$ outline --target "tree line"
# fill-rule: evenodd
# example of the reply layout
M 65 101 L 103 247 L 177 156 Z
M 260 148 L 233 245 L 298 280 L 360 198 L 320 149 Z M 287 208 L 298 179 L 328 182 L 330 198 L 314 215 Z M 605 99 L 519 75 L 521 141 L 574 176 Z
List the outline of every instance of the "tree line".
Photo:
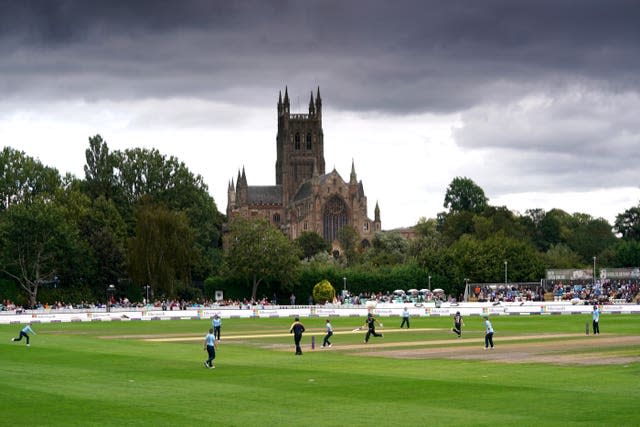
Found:
M 216 273 L 221 263 L 221 228 L 224 220 L 200 175 L 194 175 L 178 158 L 164 156 L 156 150 L 135 148 L 122 151 L 110 151 L 106 142 L 97 134 L 89 139 L 89 145 L 85 152 L 84 180 L 68 174 L 63 176 L 54 168 L 49 167 L 19 151 L 6 146 L 0 154 L 0 270 L 2 274 L 4 296 L 33 307 L 39 299 L 51 301 L 104 301 L 109 284 L 120 294 L 139 299 L 147 285 L 156 296 L 175 296 L 181 293 L 186 299 L 197 295 L 192 285 Z
M 305 233 L 292 242 L 265 220 L 228 219 L 220 213 L 201 176 L 193 174 L 178 158 L 163 155 L 154 149 L 131 149 L 111 151 L 100 135 L 90 137 L 85 153 L 84 178 L 64 175 L 21 152 L 5 146 L 0 155 L 0 295 L 30 307 L 40 301 L 104 301 L 111 284 L 118 295 L 141 301 L 149 291 L 153 297 L 192 300 L 210 298 L 220 289 L 230 299 L 256 299 L 273 295 L 281 302 L 288 301 L 290 293 L 295 293 L 298 301 L 305 301 L 316 283 L 327 279 L 337 290 L 344 288 L 353 294 L 414 288 L 437 287 L 455 295 L 461 294 L 466 280 L 477 283 L 502 282 L 507 265 L 509 282 L 539 281 L 547 268 L 589 268 L 595 256 L 599 265 L 609 267 L 640 266 L 640 204 L 617 215 L 615 223 L 581 213 L 570 214 L 558 209 L 531 209 L 520 215 L 504 206 L 491 206 L 483 190 L 468 177 L 455 177 L 446 190 L 442 212 L 435 218 L 421 218 L 413 228 L 414 238 L 408 239 L 399 231 L 384 231 L 367 244 L 360 241 L 356 230 L 348 226 L 339 231 L 341 251 L 337 257 L 318 233 Z
M 353 294 L 404 289 L 441 288 L 456 297 L 463 295 L 465 283 L 534 282 L 544 278 L 546 269 L 590 269 L 595 256 L 600 266 L 612 268 L 640 266 L 640 205 L 618 214 L 613 225 L 603 218 L 595 218 L 583 213 L 570 214 L 560 209 L 531 209 L 522 214 L 511 211 L 505 206 L 492 206 L 482 189 L 468 177 L 455 177 L 446 190 L 442 211 L 434 218 L 421 218 L 413 228 L 414 237 L 407 239 L 400 230 L 377 233 L 370 245 L 363 245 L 356 230 L 348 226 L 340 230 L 339 239 L 342 251 L 338 257 L 332 256 L 329 245 L 317 233 L 307 232 L 291 243 L 264 222 L 258 227 L 256 222 L 239 219 L 230 232 L 230 251 L 226 252 L 222 276 L 210 279 L 209 286 L 221 289 L 245 282 L 244 293 L 256 297 L 257 285 L 262 282 L 268 290 L 297 291 L 306 297 L 314 285 L 323 279 L 329 280 L 337 290 L 345 288 Z M 253 227 L 253 244 L 242 234 Z M 267 230 L 279 239 L 270 243 Z M 266 230 L 260 239 L 254 234 L 261 229 Z M 272 257 L 257 255 L 272 252 Z

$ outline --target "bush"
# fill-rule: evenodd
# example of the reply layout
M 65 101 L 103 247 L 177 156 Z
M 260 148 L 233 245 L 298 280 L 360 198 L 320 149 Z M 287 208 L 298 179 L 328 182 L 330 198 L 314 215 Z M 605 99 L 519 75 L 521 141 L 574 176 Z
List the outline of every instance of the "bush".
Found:
M 213 276 L 205 279 L 204 284 L 204 296 L 212 301 L 215 297 L 215 291 L 224 289 L 224 279 L 219 276 Z
M 200 289 L 189 285 L 181 285 L 177 287 L 176 292 L 179 299 L 186 301 L 196 301 L 202 299 L 203 294 Z
M 325 279 L 315 285 L 312 292 L 314 300 L 316 304 L 325 304 L 327 301 L 332 302 L 335 297 L 335 290 L 329 281 Z

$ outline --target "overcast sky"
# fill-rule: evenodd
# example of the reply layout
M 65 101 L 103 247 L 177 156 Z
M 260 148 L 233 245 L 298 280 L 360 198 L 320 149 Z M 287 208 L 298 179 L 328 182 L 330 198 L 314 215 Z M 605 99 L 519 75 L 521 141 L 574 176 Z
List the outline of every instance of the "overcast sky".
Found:
M 369 216 L 378 200 L 384 229 L 414 225 L 420 217 L 434 218 L 443 208 L 445 190 L 455 176 L 469 177 L 485 191 L 490 203 L 523 213 L 534 208 L 581 212 L 610 220 L 640 202 L 640 1 L 591 0 L 479 1 L 232 1 L 0 0 L 0 145 L 19 149 L 49 165 L 83 178 L 84 153 L 90 136 L 100 133 L 112 150 L 134 147 L 156 147 L 161 153 L 178 157 L 192 172 L 203 176 L 221 212 L 226 209 L 228 183 L 244 165 L 249 185 L 275 185 L 275 171 L 278 92 L 288 86 L 292 112 L 307 113 L 310 92 L 321 87 L 327 173 L 334 168 L 348 181 L 352 159 L 369 201 Z

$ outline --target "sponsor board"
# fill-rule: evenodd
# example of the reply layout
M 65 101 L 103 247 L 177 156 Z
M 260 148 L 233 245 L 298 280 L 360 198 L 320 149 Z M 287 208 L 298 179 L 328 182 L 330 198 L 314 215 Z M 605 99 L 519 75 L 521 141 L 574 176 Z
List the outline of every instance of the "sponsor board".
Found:
M 339 311 L 335 309 L 330 309 L 318 308 L 314 310 L 311 312 L 320 316 L 336 316 L 340 317 L 340 313 Z
M 56 322 L 66 322 L 150 320 L 195 319 L 209 318 L 217 314 L 223 318 L 278 317 L 285 318 L 294 316 L 307 317 L 329 316 L 352 317 L 364 317 L 369 311 L 366 306 L 329 307 L 319 306 L 317 307 L 306 307 L 274 309 L 245 309 L 233 308 L 225 309 L 199 309 L 175 311 L 146 310 L 105 312 L 67 311 L 58 313 L 51 311 L 32 311 L 16 313 L 0 313 L 0 324 L 9 324 L 35 322 L 41 323 Z M 411 304 L 406 305 L 412 315 L 427 316 L 450 316 L 459 310 L 463 316 L 492 315 L 521 315 L 538 314 L 555 315 L 564 314 L 589 315 L 593 309 L 593 305 L 574 305 L 568 302 L 542 302 L 533 304 L 507 303 L 496 305 L 489 303 L 463 303 L 456 305 L 445 304 L 441 307 L 416 308 Z M 640 314 L 640 304 L 613 304 L 600 306 L 602 313 Z M 379 317 L 391 317 L 401 315 L 404 304 L 398 304 L 391 307 L 378 307 L 370 311 Z
M 450 308 L 427 308 L 427 315 L 437 315 L 441 316 L 445 315 L 448 316 L 450 312 Z

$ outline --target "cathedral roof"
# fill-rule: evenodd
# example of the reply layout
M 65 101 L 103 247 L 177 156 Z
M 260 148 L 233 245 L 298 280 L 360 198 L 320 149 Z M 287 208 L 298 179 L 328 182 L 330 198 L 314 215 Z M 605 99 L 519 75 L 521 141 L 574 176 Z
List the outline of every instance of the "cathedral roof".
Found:
M 300 186 L 297 192 L 294 197 L 293 201 L 299 201 L 308 198 L 312 195 L 312 183 L 309 179 Z
M 332 174 L 333 173 L 328 173 L 319 176 L 319 184 L 322 185 L 327 181 Z M 336 175 L 341 176 L 337 173 L 336 171 Z M 335 172 L 335 169 L 334 170 Z
M 272 205 L 273 204 L 282 204 L 282 186 L 278 185 L 273 186 L 248 186 L 247 193 L 248 203 L 253 205 L 266 204 Z
M 312 180 L 307 180 L 300 186 L 293 199 L 294 202 L 306 199 L 312 196 L 312 184 L 313 186 Z M 324 184 L 332 174 L 332 173 L 329 173 L 318 176 L 318 182 L 320 186 Z

